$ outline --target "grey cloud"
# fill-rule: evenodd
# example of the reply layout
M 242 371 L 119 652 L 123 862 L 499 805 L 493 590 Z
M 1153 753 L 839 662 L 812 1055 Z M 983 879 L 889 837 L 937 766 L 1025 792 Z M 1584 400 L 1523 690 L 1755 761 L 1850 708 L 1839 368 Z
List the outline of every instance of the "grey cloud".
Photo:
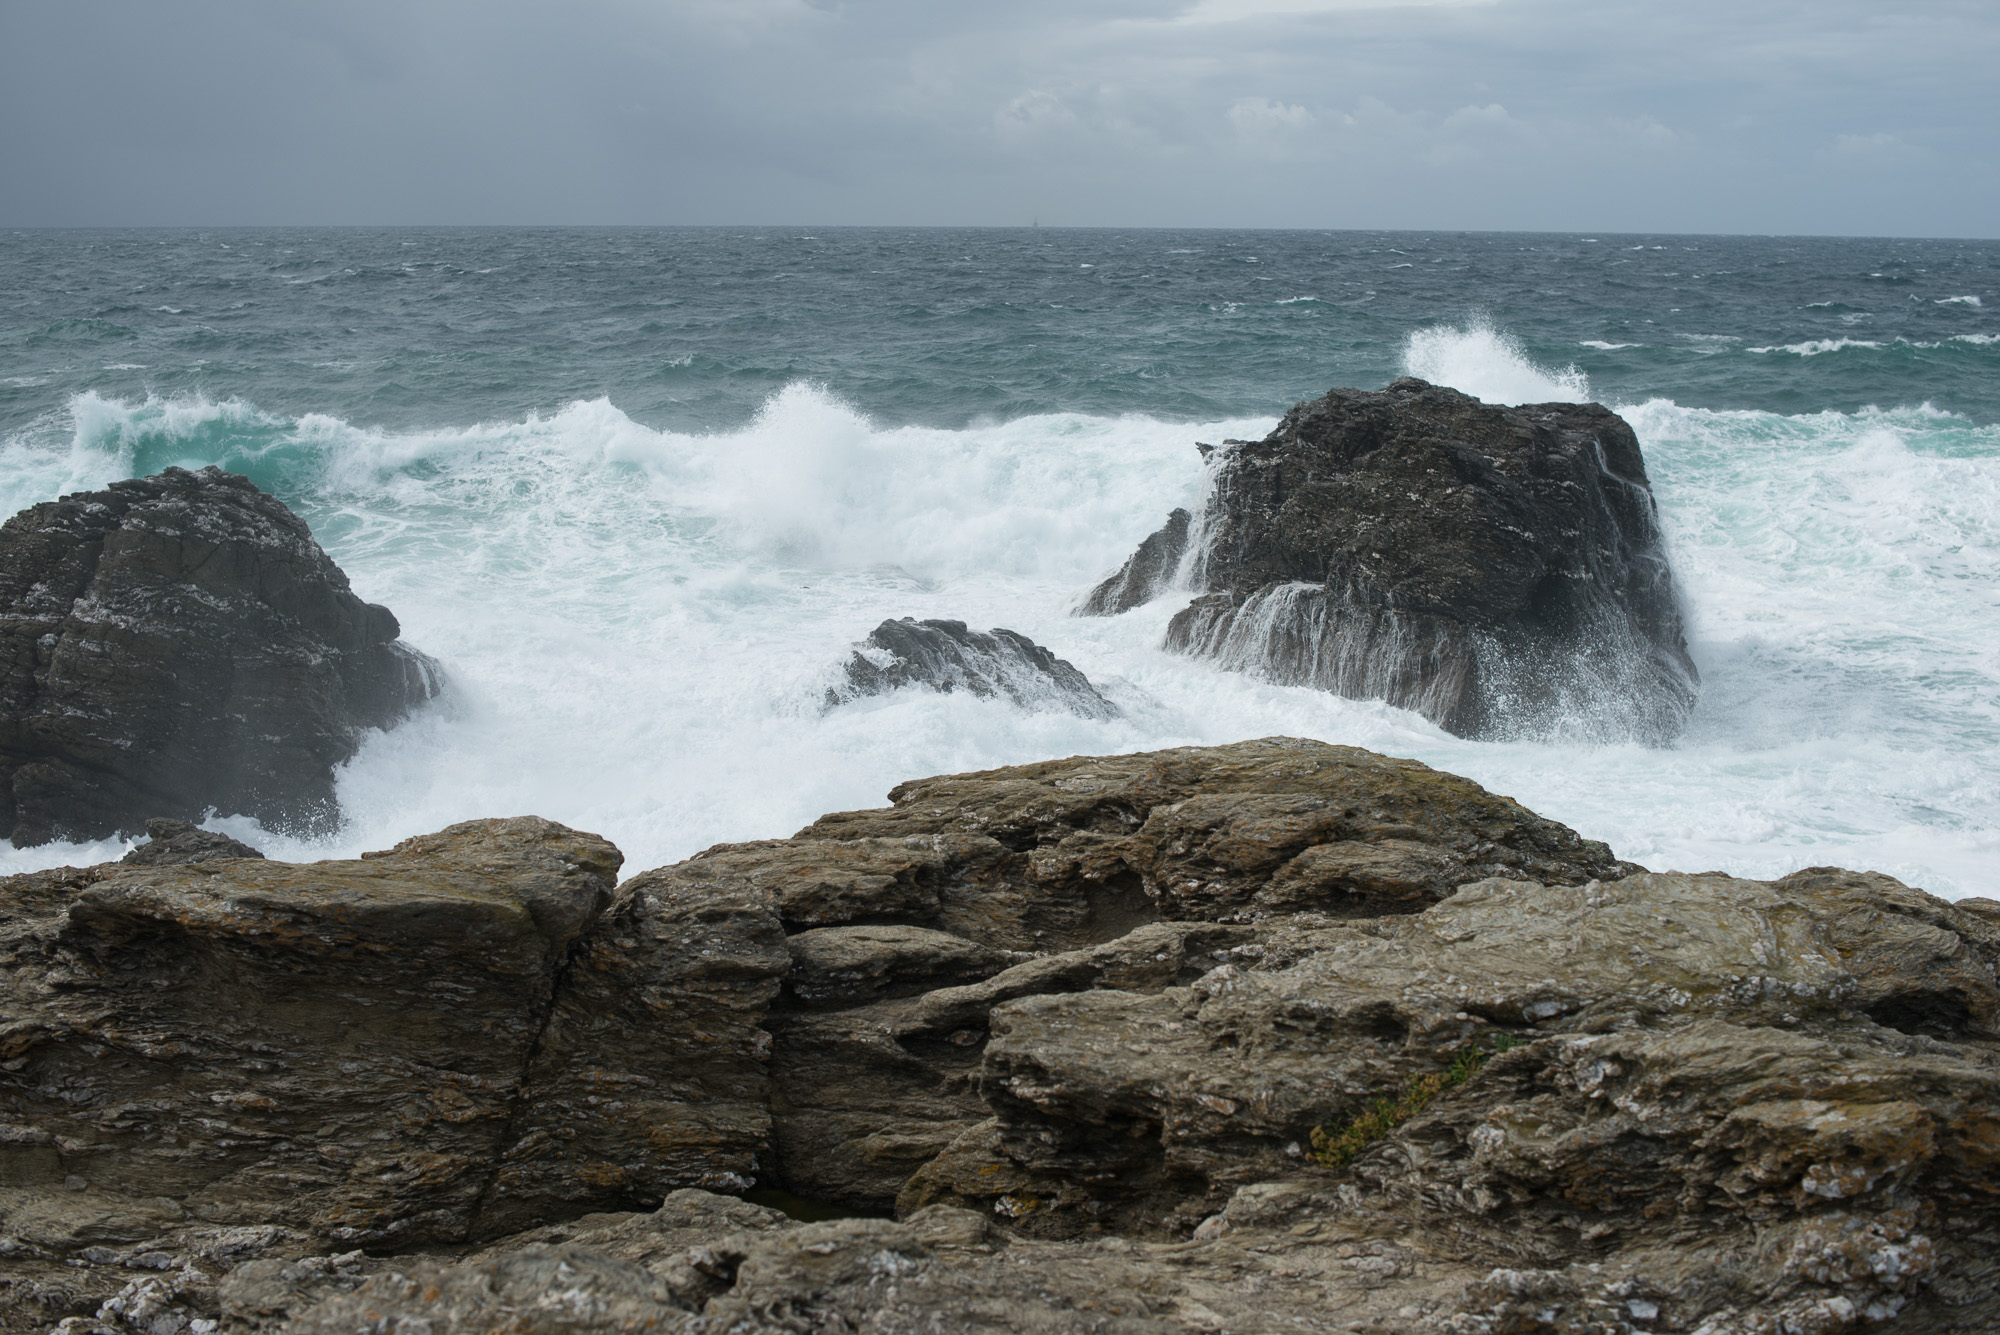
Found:
M 462 222 L 1060 223 L 1086 225 L 1357 226 L 1991 234 L 1999 202 L 2000 12 L 1945 0 L 1886 7 L 1841 0 L 1808 6 L 1698 0 L 1667 7 L 1560 0 L 1369 4 L 1348 0 L 1027 0 L 1001 7 L 955 0 L 410 0 L 312 4 L 241 0 L 0 0 L 0 181 L 0 222 L 11 224 Z

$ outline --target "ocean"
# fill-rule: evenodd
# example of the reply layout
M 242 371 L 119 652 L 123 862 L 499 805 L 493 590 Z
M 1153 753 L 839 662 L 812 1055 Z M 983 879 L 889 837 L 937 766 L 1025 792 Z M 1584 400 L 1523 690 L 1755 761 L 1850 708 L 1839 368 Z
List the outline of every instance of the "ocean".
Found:
M 345 828 L 315 843 L 227 816 L 211 823 L 284 859 L 349 856 L 463 819 L 535 813 L 612 838 L 636 872 L 727 841 L 787 835 L 825 811 L 874 805 L 905 778 L 1043 759 L 1290 734 L 1367 747 L 1468 776 L 1653 868 L 1768 876 L 1826 863 L 1885 872 L 1944 896 L 2000 895 L 2000 242 L 1662 236 L 1191 231 L 709 228 L 698 229 L 65 231 L 0 233 L 0 511 L 179 464 L 241 471 L 295 508 L 367 599 L 384 603 L 451 676 L 446 696 L 395 731 L 372 735 L 339 777 Z M 1295 400 L 1410 373 L 1501 403 L 1596 399 L 1627 416 L 1644 447 L 1704 688 L 1689 731 L 1672 746 L 1462 741 L 1401 710 L 1268 683 L 1159 650 L 1172 598 L 1105 620 L 1068 614 L 1176 506 L 1199 507 L 1206 482 L 1195 442 L 1262 435 Z M 878 621 L 906 615 L 1014 628 L 1075 663 L 1124 711 L 1111 722 L 1024 711 L 1002 701 L 911 692 L 823 709 L 828 676 Z M 0 872 L 118 856 L 108 843 L 0 851 Z

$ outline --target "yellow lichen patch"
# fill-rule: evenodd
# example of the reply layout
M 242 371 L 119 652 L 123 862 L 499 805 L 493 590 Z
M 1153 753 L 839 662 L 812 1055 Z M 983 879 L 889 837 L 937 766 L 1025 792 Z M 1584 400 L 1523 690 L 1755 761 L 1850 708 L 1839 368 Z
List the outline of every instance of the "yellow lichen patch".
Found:
M 1414 1077 L 1404 1083 L 1394 1098 L 1377 1098 L 1363 1111 L 1342 1125 L 1315 1127 L 1309 1136 L 1314 1159 L 1328 1167 L 1340 1167 L 1350 1162 L 1367 1147 L 1419 1113 L 1443 1091 L 1463 1085 L 1476 1074 L 1489 1057 L 1514 1045 L 1512 1039 L 1502 1034 L 1489 1051 L 1470 1044 L 1459 1051 L 1445 1071 Z

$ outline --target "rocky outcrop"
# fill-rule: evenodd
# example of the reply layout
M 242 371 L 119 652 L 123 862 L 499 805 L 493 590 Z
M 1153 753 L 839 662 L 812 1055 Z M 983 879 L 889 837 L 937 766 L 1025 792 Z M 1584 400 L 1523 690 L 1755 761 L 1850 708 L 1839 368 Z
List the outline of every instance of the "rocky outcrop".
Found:
M 337 822 L 332 769 L 354 753 L 365 729 L 390 727 L 438 689 L 436 664 L 398 641 L 399 626 L 387 608 L 362 602 L 298 517 L 246 479 L 210 467 L 194 473 L 179 468 L 31 507 L 0 525 L 0 786 L 12 842 L 18 846 L 136 832 L 151 815 L 196 821 L 207 811 L 254 816 L 269 827 L 319 832 Z
M 270 1261 L 246 1267 L 221 1287 L 230 1324 L 289 1302 L 292 1331 L 387 1329 L 419 1319 L 431 1330 L 726 1330 L 1369 1331 L 1415 1335 L 1845 1332 L 1981 1333 L 2000 1323 L 1993 1245 L 2000 1240 L 2000 989 L 2000 905 L 1951 906 L 1882 877 L 1820 869 L 1769 882 L 1649 873 L 1567 887 L 1495 879 L 1472 884 L 1421 913 L 1342 922 L 1271 919 L 1230 929 L 1261 944 L 1179 985 L 1172 970 L 1063 993 L 1018 994 L 994 1008 L 982 1088 L 994 1115 L 919 1173 L 903 1198 L 901 1217 L 801 1224 L 702 1192 L 677 1192 L 656 1215 L 601 1216 L 511 1239 L 463 1262 L 413 1259 L 330 1276 Z M 1157 950 L 1159 923 L 1107 948 L 1129 969 Z
M 1383 1335 L 1983 1333 L 2000 1319 L 2000 903 L 1945 903 L 1879 875 L 1816 868 L 1771 882 L 1647 871 L 1462 779 L 1344 747 L 1269 738 L 1235 746 L 1056 761 L 901 785 L 886 808 L 829 815 L 790 839 L 723 846 L 609 889 L 615 849 L 544 821 L 476 822 L 355 862 L 302 867 L 243 860 L 41 873 L 0 882 L 11 962 L 0 1048 L 0 1329 L 192 1335 L 198 1319 L 232 1332 L 962 1330 L 1073 1332 L 1376 1331 Z M 754 1180 L 811 1198 L 812 1213 L 888 1213 L 804 1223 L 731 1196 Z
M 1483 874 L 1532 875 L 1570 884 L 1632 870 L 1603 847 L 1463 779 L 1359 750 L 1290 739 L 1067 760 L 917 781 L 894 789 L 889 808 L 828 815 L 790 840 L 723 846 L 677 868 L 763 897 L 789 934 L 789 985 L 770 1016 L 773 1143 L 767 1178 L 798 1195 L 887 1210 L 912 1174 L 991 1114 L 979 1091 L 988 1012 L 1008 999 L 1053 992 L 1187 983 L 1253 937 L 1238 925 L 1300 912 L 1336 917 L 1417 911 Z
M 1125 612 L 1179 587 L 1187 556 L 1192 517 L 1186 509 L 1175 508 L 1162 528 L 1147 537 L 1119 570 L 1092 590 L 1075 610 L 1077 615 L 1108 616 Z
M 186 822 L 163 818 L 152 818 L 145 822 L 147 841 L 132 849 L 120 861 L 126 865 L 149 866 L 178 865 L 232 858 L 264 858 L 263 853 L 221 833 L 205 830 Z
M 762 1017 L 790 965 L 775 915 L 691 874 L 651 873 L 613 890 L 621 855 L 604 840 L 535 818 L 471 822 L 354 861 L 290 864 L 252 858 L 37 872 L 0 883 L 0 1243 L 40 1304 L 72 1302 L 92 1255 L 121 1283 L 139 1256 L 216 1277 L 202 1250 L 218 1227 L 241 1259 L 457 1243 L 608 1207 L 655 1202 L 678 1186 L 749 1187 L 771 1140 Z
M 1565 733 L 1660 742 L 1679 733 L 1696 696 L 1696 681 L 1642 455 L 1629 425 L 1599 404 L 1495 407 L 1450 389 L 1403 377 L 1378 393 L 1341 389 L 1294 407 L 1263 442 L 1230 442 L 1213 456 L 1214 487 L 1181 583 L 1198 597 L 1170 623 L 1165 647 L 1281 681 L 1411 708 L 1459 736 L 1484 737 Z M 1109 614 L 1166 589 L 1151 574 L 1189 526 L 1176 517 L 1121 572 L 1089 595 L 1082 611 Z
M 1117 717 L 1121 711 L 1101 695 L 1080 670 L 1024 636 L 1003 627 L 976 633 L 960 621 L 902 619 L 883 621 L 857 649 L 843 669 L 843 682 L 827 690 L 825 702 L 829 709 L 855 699 L 913 686 L 945 693 L 961 691 L 984 698 L 1004 698 L 1027 710 L 1072 713 L 1084 718 L 1105 719 Z

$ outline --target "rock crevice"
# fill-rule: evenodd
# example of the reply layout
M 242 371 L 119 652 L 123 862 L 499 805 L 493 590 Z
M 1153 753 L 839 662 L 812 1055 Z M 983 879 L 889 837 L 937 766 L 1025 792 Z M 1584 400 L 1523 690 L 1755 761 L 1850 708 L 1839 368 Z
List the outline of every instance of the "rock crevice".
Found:
M 295 866 L 242 857 L 39 873 L 0 880 L 0 1330 L 198 1335 L 191 1322 L 221 1320 L 227 1332 L 773 1330 L 1309 1331 L 1428 1335 L 1987 1331 L 2000 1322 L 2000 904 L 1942 901 L 1880 875 L 1814 867 L 1775 881 L 1647 871 L 1467 780 L 1350 748 L 1272 737 L 1239 745 L 1053 761 L 901 784 L 883 809 L 828 814 L 791 838 L 721 846 L 614 886 L 620 856 L 603 840 L 531 818 L 467 823 L 355 861 Z M 806 1223 L 734 1196 L 755 1186 L 787 1192 Z

